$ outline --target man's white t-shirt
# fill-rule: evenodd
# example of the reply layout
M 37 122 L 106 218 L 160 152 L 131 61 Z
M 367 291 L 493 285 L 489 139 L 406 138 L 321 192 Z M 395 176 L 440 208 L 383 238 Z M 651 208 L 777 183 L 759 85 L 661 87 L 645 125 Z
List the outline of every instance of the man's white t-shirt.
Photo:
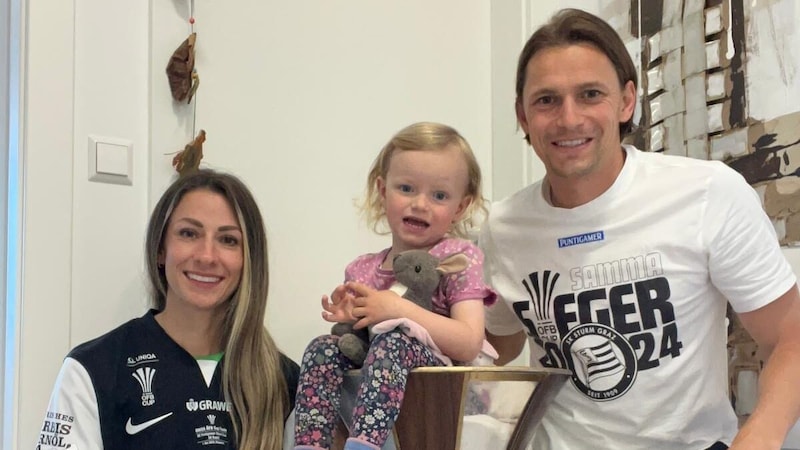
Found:
M 596 200 L 569 210 L 549 205 L 546 183 L 540 181 L 495 204 L 478 240 L 485 253 L 486 281 L 497 290 L 501 301 L 487 311 L 487 331 L 503 336 L 526 330 L 531 340 L 531 364 L 571 369 L 573 375 L 548 408 L 535 437 L 533 448 L 564 450 L 601 449 L 704 449 L 718 440 L 729 444 L 738 427 L 728 396 L 725 311 L 727 300 L 738 313 L 758 309 L 783 294 L 797 282 L 781 251 L 772 225 L 764 213 L 757 195 L 740 175 L 722 163 L 647 153 L 626 145 L 627 159 L 615 183 Z

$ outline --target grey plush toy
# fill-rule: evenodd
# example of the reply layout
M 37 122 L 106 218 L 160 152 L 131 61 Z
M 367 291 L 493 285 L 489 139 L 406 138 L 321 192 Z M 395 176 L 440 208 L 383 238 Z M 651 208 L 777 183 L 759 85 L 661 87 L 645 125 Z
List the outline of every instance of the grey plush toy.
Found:
M 393 269 L 397 284 L 389 288 L 403 297 L 428 310 L 432 310 L 432 299 L 443 275 L 458 272 L 465 269 L 470 261 L 462 252 L 448 256 L 441 261 L 426 250 L 409 250 L 396 255 L 393 261 Z M 368 328 L 354 329 L 350 323 L 338 323 L 333 325 L 331 333 L 340 337 L 338 344 L 340 351 L 356 365 L 360 367 L 364 361 L 369 345 L 370 338 Z

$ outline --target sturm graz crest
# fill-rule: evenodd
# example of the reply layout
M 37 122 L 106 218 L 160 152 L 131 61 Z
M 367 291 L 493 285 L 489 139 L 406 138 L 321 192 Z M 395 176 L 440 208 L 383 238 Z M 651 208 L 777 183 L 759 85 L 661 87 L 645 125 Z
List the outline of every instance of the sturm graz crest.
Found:
M 635 353 L 627 340 L 614 329 L 600 324 L 591 323 L 577 326 L 569 331 L 562 341 L 562 352 L 567 361 L 568 367 L 573 373 L 571 378 L 574 386 L 588 397 L 596 401 L 605 401 L 614 399 L 624 394 L 632 385 L 635 379 L 637 371 L 637 362 Z

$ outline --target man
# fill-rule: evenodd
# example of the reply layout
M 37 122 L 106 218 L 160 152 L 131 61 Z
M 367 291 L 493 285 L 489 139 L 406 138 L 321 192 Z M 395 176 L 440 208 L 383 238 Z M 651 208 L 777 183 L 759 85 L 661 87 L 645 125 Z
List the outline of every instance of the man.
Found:
M 487 311 L 487 335 L 501 355 L 497 363 L 504 364 L 520 354 L 527 333 L 532 345 L 531 363 L 570 369 L 574 373 L 548 409 L 535 436 L 534 448 L 563 450 L 606 449 L 777 449 L 800 414 L 800 302 L 794 273 L 781 253 L 772 225 L 762 210 L 758 197 L 739 174 L 721 163 L 643 152 L 621 143 L 621 137 L 631 129 L 636 95 L 636 70 L 619 36 L 601 19 L 579 10 L 563 10 L 535 33 L 522 50 L 517 71 L 516 108 L 519 125 L 547 170 L 544 179 L 495 204 L 478 241 L 485 251 L 487 280 L 504 300 Z M 728 398 L 725 308 L 728 300 L 769 359 L 762 373 L 758 406 L 740 431 Z

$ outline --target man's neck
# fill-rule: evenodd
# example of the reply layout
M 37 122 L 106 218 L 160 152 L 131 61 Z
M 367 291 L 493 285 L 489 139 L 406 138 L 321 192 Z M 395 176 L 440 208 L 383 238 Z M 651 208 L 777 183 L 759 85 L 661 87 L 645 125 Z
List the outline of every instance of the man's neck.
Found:
M 544 180 L 547 184 L 548 200 L 551 205 L 559 208 L 570 209 L 589 203 L 605 193 L 614 183 L 621 172 L 627 157 L 627 151 L 621 147 L 621 158 L 611 166 L 611 170 L 604 172 L 596 172 L 585 175 L 578 175 L 573 177 L 563 178 L 547 174 Z

